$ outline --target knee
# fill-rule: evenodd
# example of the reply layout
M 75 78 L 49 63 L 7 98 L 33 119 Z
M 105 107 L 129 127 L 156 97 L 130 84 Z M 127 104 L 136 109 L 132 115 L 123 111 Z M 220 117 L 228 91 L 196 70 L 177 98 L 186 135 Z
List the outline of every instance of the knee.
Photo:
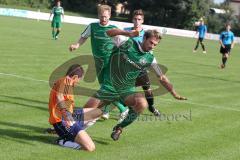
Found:
M 91 152 L 95 151 L 96 147 L 95 148 L 95 144 L 89 144 L 85 146 L 84 149 L 89 152 Z
M 148 106 L 148 104 L 146 100 L 145 99 L 141 99 L 143 100 L 139 100 L 136 104 L 136 105 L 135 109 L 136 107 L 135 111 L 138 113 L 142 113 Z

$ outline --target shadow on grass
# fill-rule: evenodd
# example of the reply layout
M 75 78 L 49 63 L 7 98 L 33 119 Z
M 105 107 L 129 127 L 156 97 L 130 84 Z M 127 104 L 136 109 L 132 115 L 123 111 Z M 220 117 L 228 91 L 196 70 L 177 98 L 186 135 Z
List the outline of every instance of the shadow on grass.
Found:
M 31 143 L 35 141 L 48 144 L 54 144 L 54 142 L 57 138 L 58 137 L 55 133 L 55 135 L 51 134 L 44 134 L 45 128 L 30 125 L 18 124 L 20 123 L 6 122 L 0 121 L 0 126 L 5 126 L 8 128 L 6 129 L 0 129 L 0 137 L 9 140 L 14 141 L 18 143 L 30 145 L 34 145 Z M 109 145 L 109 139 L 102 138 L 98 137 L 96 137 L 89 135 L 92 137 L 93 141 L 99 144 L 104 145 Z
M 24 107 L 28 107 L 41 110 L 43 111 L 47 111 L 48 109 L 48 103 L 43 101 L 41 101 L 30 99 L 20 97 L 10 96 L 4 95 L 0 95 L 0 97 L 7 98 L 3 100 L 0 100 L 0 102 L 16 105 L 19 105 Z M 37 103 L 37 105 L 29 104 L 30 103 Z
M 101 138 L 99 137 L 91 136 L 94 142 L 95 142 L 102 145 L 109 145 L 109 143 L 110 139 Z
M 53 136 L 48 135 L 44 134 L 43 133 L 44 128 L 38 127 L 36 126 L 26 125 L 10 122 L 6 122 L 0 121 L 0 126 L 5 126 L 9 128 L 5 129 L 0 129 L 0 137 L 4 137 L 5 138 L 19 143 L 23 143 L 31 145 L 33 144 L 31 142 L 35 141 L 49 144 L 53 144 L 54 140 L 53 141 Z M 11 127 L 13 128 L 10 128 Z

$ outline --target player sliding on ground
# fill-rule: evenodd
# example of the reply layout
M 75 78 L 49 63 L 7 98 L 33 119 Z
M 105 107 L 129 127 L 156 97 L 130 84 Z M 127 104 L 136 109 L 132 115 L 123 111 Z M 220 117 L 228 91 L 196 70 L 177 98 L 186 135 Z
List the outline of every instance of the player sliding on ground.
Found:
M 117 29 L 114 29 L 107 31 L 107 34 L 114 38 L 112 43 L 116 46 L 112 49 L 112 53 L 110 58 L 110 62 L 106 68 L 106 73 L 105 77 L 104 82 L 101 87 L 94 96 L 90 98 L 84 107 L 91 108 L 98 108 L 115 101 L 123 101 L 126 105 L 130 107 L 129 112 L 127 116 L 121 123 L 117 124 L 114 128 L 111 136 L 113 140 L 118 140 L 123 128 L 131 124 L 137 118 L 139 114 L 143 112 L 148 106 L 145 96 L 140 93 L 136 92 L 135 82 L 141 71 L 149 67 L 151 67 L 159 78 L 160 83 L 178 100 L 185 100 L 186 98 L 179 95 L 177 93 L 173 88 L 167 77 L 162 72 L 157 63 L 157 62 L 152 53 L 152 51 L 157 45 L 160 41 L 161 37 L 160 33 L 155 30 L 150 30 L 146 31 L 144 35 L 143 42 L 139 43 L 133 40 L 128 38 L 132 36 L 135 31 L 131 32 L 126 31 Z M 126 35 L 124 36 L 118 36 L 120 35 Z
M 88 151 L 95 151 L 95 146 L 91 138 L 84 129 L 89 125 L 94 118 L 101 116 L 102 112 L 101 110 L 92 108 L 80 109 L 73 114 L 74 104 L 74 100 L 73 89 L 82 77 L 84 72 L 81 66 L 76 64 L 71 66 L 68 70 L 66 76 L 63 77 L 55 81 L 50 94 L 49 103 L 49 122 L 54 128 L 59 137 L 59 139 L 55 142 L 61 146 L 66 147 L 77 149 L 82 149 Z

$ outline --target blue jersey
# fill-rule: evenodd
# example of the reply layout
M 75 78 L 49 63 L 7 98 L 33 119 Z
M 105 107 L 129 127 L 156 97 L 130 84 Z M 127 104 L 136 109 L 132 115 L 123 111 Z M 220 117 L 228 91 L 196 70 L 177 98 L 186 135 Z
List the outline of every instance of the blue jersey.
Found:
M 234 41 L 234 36 L 233 32 L 229 31 L 223 31 L 220 35 L 220 39 L 224 45 L 228 45 L 233 43 L 232 42 Z
M 143 41 L 143 39 L 145 31 L 143 29 L 142 31 L 141 29 L 140 34 L 138 37 L 134 37 L 132 38 L 134 41 L 142 43 Z M 131 31 L 135 29 L 132 27 L 127 27 L 129 28 L 124 28 L 125 31 Z
M 205 36 L 206 31 L 207 33 L 207 29 L 206 25 L 200 25 L 199 24 L 197 32 L 198 30 L 199 33 L 199 38 L 204 38 Z

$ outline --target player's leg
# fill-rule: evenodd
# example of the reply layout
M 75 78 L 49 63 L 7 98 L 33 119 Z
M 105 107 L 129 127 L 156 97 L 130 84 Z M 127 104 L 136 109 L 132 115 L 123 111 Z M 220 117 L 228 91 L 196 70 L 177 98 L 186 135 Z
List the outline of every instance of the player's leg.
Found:
M 225 45 L 225 47 L 224 49 L 221 45 L 220 53 L 222 53 L 222 64 L 220 66 L 221 69 L 225 68 L 226 63 L 229 56 L 230 49 L 229 46 Z
M 74 142 L 74 138 L 70 132 L 70 130 L 65 127 L 62 122 L 58 122 L 58 123 L 53 124 L 54 129 L 59 137 L 56 141 L 56 144 L 61 145 L 59 146 L 66 147 L 75 149 L 79 149 L 82 147 L 79 144 Z
M 230 54 L 226 53 L 222 55 L 222 63 L 221 68 L 225 68 L 227 60 L 229 56 L 229 55 Z
M 75 142 L 81 145 L 84 150 L 91 152 L 95 150 L 95 145 L 91 138 L 86 131 L 82 130 L 80 131 L 79 131 L 75 138 Z
M 150 87 L 150 80 L 146 71 L 145 71 L 143 72 L 142 72 L 136 80 L 136 84 L 134 85 L 138 86 L 142 86 L 142 88 L 144 91 L 146 99 L 148 103 L 148 107 L 149 111 L 153 113 L 156 116 L 160 116 L 160 112 L 154 107 L 154 97 L 152 91 Z
M 205 52 L 206 54 L 206 51 L 205 46 L 203 42 L 203 38 L 201 38 L 200 41 L 201 46 L 204 54 Z
M 56 22 L 56 30 L 57 30 L 55 35 L 55 39 L 58 39 L 58 36 L 61 30 L 61 22 Z
M 120 123 L 116 125 L 113 129 L 113 131 L 111 135 L 112 139 L 116 141 L 117 140 L 118 140 L 121 133 L 122 133 L 122 129 L 126 127 L 132 123 L 136 120 L 139 114 L 143 112 L 145 108 L 147 108 L 148 105 L 146 100 L 144 96 L 142 94 L 138 93 L 135 93 L 137 94 L 133 94 L 126 97 L 128 98 L 125 98 L 125 103 L 127 106 L 131 106 L 129 107 L 129 111 L 127 117 Z
M 52 32 L 52 38 L 55 38 L 55 31 L 56 25 L 55 21 L 53 21 L 51 22 Z
M 199 42 L 200 42 L 199 37 L 196 44 L 196 45 L 193 51 L 196 52 L 197 48 L 198 50 Z
M 126 117 L 129 111 L 128 107 L 123 105 L 123 103 L 119 101 L 116 101 L 112 103 L 119 109 L 120 113 L 118 122 L 122 122 Z

